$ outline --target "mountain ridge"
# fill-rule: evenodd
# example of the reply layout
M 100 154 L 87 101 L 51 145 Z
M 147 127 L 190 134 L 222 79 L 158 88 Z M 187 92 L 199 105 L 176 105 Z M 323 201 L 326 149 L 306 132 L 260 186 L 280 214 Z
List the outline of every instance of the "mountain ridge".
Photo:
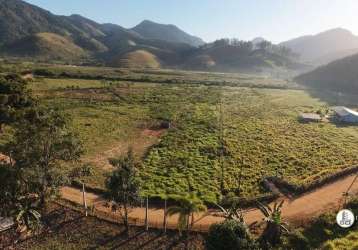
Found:
M 59 60 L 70 64 L 93 63 L 100 65 L 110 66 L 151 67 L 178 68 L 220 71 L 236 71 L 245 70 L 258 71 L 262 68 L 288 67 L 294 65 L 289 58 L 279 55 L 278 49 L 265 52 L 260 48 L 254 47 L 251 42 L 246 42 L 232 39 L 232 43 L 227 43 L 228 39 L 222 39 L 206 45 L 202 39 L 188 34 L 174 25 L 160 24 L 147 20 L 145 20 L 130 30 L 116 24 L 102 24 L 77 14 L 66 16 L 55 15 L 48 11 L 36 6 L 20 0 L 0 0 L 0 55 L 8 57 L 23 57 L 34 60 L 51 62 Z M 267 42 L 268 50 L 273 45 Z
M 287 47 L 291 49 L 295 52 L 301 55 L 301 60 L 308 62 L 312 62 L 319 65 L 322 64 L 326 64 L 341 58 L 340 53 L 344 56 L 351 55 L 346 51 L 357 49 L 358 47 L 358 36 L 356 36 L 350 31 L 346 29 L 340 28 L 335 28 L 313 35 L 309 35 L 303 36 L 296 38 L 280 43 L 280 45 Z M 326 58 L 327 59 L 322 61 L 322 58 Z
M 201 46 L 205 43 L 201 38 L 194 36 L 188 34 L 180 29 L 176 26 L 172 24 L 160 24 L 149 20 L 145 20 L 140 23 L 134 27 L 129 29 L 136 32 L 145 38 L 152 39 L 164 40 L 170 42 L 174 42 L 185 43 L 195 47 Z

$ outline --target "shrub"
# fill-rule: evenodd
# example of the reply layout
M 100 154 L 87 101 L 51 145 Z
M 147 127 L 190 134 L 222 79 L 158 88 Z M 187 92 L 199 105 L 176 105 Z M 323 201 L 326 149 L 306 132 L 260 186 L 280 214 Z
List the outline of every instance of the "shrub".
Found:
M 210 227 L 208 236 L 206 240 L 206 246 L 208 250 L 226 250 L 247 249 L 258 249 L 256 242 L 252 239 L 245 225 L 241 223 L 234 220 L 227 220 L 219 224 L 215 224 Z

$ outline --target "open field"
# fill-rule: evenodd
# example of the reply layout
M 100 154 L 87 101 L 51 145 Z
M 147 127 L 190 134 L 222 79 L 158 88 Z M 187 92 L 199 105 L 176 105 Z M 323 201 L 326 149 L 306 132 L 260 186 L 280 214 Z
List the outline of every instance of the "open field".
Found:
M 73 67 L 69 66 L 46 66 L 46 70 L 55 71 L 58 78 L 37 78 L 29 85 L 42 104 L 61 109 L 73 118 L 72 129 L 79 134 L 85 146 L 83 161 L 95 165 L 95 174 L 86 180 L 91 187 L 104 188 L 105 177 L 111 170 L 107 158 L 123 155 L 131 145 L 139 160 L 143 162 L 140 172 L 142 194 L 159 195 L 184 193 L 190 190 L 196 191 L 201 198 L 210 202 L 217 201 L 223 192 L 234 192 L 248 199 L 268 192 L 261 184 L 262 177 L 278 175 L 292 184 L 305 185 L 346 168 L 358 164 L 358 127 L 340 127 L 330 123 L 302 124 L 298 122 L 297 117 L 300 112 L 316 112 L 327 108 L 328 104 L 311 96 L 303 90 L 289 89 L 293 86 L 286 83 L 284 88 L 277 88 L 277 82 L 285 84 L 282 80 L 267 79 L 250 75 L 230 74 L 200 73 L 177 71 L 152 71 L 124 72 L 110 68 Z M 160 127 L 163 121 L 171 121 L 171 128 L 167 130 Z M 93 76 L 102 73 L 114 80 L 97 79 Z M 4 143 L 9 134 L 5 134 L 0 141 Z M 127 76 L 131 76 L 129 80 L 117 80 Z M 77 78 L 64 77 L 77 74 Z M 207 81 L 212 84 L 199 84 Z M 26 65 L 28 69 L 35 65 Z M 223 146 L 223 158 L 221 152 Z
M 338 127 L 331 123 L 304 124 L 298 123 L 297 116 L 302 111 L 315 112 L 324 108 L 326 104 L 312 98 L 303 91 L 289 90 L 239 88 L 224 88 L 222 95 L 223 130 L 225 150 L 224 163 L 224 189 L 238 193 L 249 199 L 265 192 L 260 183 L 263 177 L 277 175 L 294 184 L 305 185 L 358 163 L 358 127 Z M 173 131 L 163 138 L 160 144 L 152 149 L 145 162 L 144 175 L 147 177 L 143 183 L 144 188 L 153 194 L 162 194 L 176 192 L 185 192 L 190 188 L 196 190 L 206 201 L 213 201 L 220 195 L 222 173 L 219 150 L 219 136 L 220 132 L 218 119 L 220 115 L 218 105 L 198 105 L 187 114 L 188 120 L 182 119 L 182 123 Z

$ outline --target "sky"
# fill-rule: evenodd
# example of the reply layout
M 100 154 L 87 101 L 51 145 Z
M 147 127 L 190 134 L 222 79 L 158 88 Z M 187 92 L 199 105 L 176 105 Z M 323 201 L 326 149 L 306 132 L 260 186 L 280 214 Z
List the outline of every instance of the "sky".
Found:
M 250 40 L 256 37 L 262 37 L 276 43 L 304 35 L 315 34 L 329 29 L 341 27 L 351 30 L 354 34 L 358 34 L 358 0 L 25 0 L 28 2 L 48 10 L 55 14 L 62 15 L 79 14 L 100 23 L 113 23 L 129 29 L 144 20 L 149 20 L 166 24 L 174 24 L 186 32 L 200 37 L 208 42 L 221 38 L 238 38 L 244 40 Z

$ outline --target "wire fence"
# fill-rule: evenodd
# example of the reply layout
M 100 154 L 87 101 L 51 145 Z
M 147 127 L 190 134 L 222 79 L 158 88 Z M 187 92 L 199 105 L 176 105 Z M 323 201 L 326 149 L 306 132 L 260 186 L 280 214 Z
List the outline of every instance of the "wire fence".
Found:
M 102 220 L 119 225 L 123 225 L 123 217 L 117 212 L 109 212 L 99 209 L 95 206 L 88 209 L 88 215 L 96 218 Z M 71 204 L 67 201 L 58 200 L 55 203 L 63 207 L 65 207 L 80 213 L 85 213 L 84 208 L 80 207 L 76 204 Z M 162 220 L 155 219 L 155 221 L 151 221 L 149 213 L 148 224 L 148 228 L 153 229 L 160 229 L 164 230 L 164 215 Z M 205 225 L 198 223 L 194 224 L 194 225 L 189 227 L 189 231 L 194 232 L 203 233 L 207 233 L 209 229 L 210 225 Z M 128 217 L 128 222 L 130 226 L 139 227 L 146 227 L 146 223 L 145 219 Z M 169 230 L 178 230 L 178 224 L 174 222 L 167 220 L 166 227 Z

